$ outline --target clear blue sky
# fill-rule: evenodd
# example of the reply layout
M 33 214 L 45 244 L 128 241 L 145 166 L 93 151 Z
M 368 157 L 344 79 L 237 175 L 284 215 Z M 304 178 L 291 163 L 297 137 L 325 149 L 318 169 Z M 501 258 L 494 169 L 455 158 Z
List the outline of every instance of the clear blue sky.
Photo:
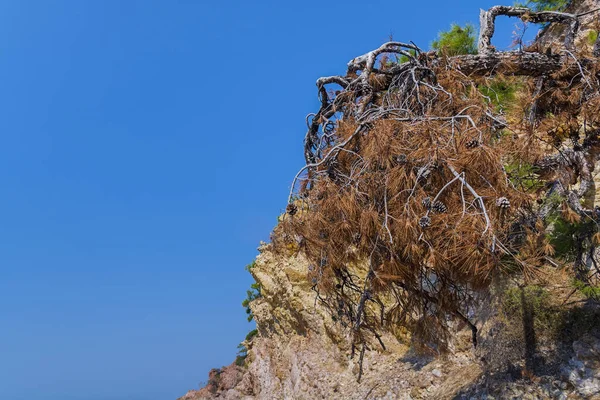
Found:
M 173 400 L 206 379 L 209 368 L 231 363 L 237 346 L 251 327 L 240 304 L 252 279 L 243 269 L 254 258 L 259 240 L 267 240 L 285 201 L 292 176 L 301 165 L 305 115 L 318 107 L 314 82 L 319 76 L 343 73 L 346 61 L 382 44 L 392 32 L 396 40 L 412 40 L 424 47 L 452 22 L 478 21 L 478 8 L 494 5 L 489 1 L 262 1 L 140 0 L 1 1 L 0 5 L 0 366 L 0 400 Z

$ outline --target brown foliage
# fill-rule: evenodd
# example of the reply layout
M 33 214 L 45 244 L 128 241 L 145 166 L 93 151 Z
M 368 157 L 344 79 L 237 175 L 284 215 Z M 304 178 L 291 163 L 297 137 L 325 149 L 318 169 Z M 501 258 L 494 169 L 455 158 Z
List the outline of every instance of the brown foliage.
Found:
M 452 319 L 469 323 L 476 340 L 476 329 L 469 319 L 474 294 L 487 288 L 496 275 L 520 271 L 530 278 L 553 250 L 545 238 L 545 197 L 555 192 L 568 199 L 571 192 L 579 199 L 583 194 L 570 186 L 585 179 L 576 164 L 554 160 L 563 148 L 581 152 L 583 158 L 595 152 L 600 118 L 600 104 L 597 60 L 578 61 L 565 57 L 565 69 L 544 78 L 502 75 L 493 78 L 520 83 L 516 98 L 505 112 L 479 90 L 488 83 L 493 71 L 477 76 L 465 76 L 446 59 L 418 56 L 403 64 L 392 66 L 385 59 L 384 69 L 375 71 L 366 64 L 362 73 L 351 70 L 345 78 L 350 83 L 333 98 L 325 98 L 318 116 L 321 130 L 308 132 L 306 153 L 309 164 L 300 178 L 300 189 L 291 201 L 293 213 L 288 213 L 275 231 L 272 239 L 277 250 L 287 253 L 290 243 L 296 243 L 313 263 L 308 274 L 320 299 L 340 322 L 353 330 L 354 345 L 366 346 L 368 335 L 376 335 L 380 327 L 406 326 L 419 341 L 421 348 L 439 352 L 446 348 Z M 566 201 L 562 211 L 566 219 L 593 218 L 589 211 Z M 520 176 L 521 167 L 536 168 L 532 176 Z M 575 61 L 584 74 L 567 75 Z

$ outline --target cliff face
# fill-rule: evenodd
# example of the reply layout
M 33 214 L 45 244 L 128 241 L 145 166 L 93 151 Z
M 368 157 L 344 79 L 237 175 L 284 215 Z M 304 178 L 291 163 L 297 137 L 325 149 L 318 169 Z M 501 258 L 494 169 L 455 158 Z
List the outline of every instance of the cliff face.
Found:
M 329 398 L 351 399 L 376 398 L 447 398 L 480 376 L 481 370 L 470 350 L 469 337 L 467 331 L 458 346 L 464 346 L 442 362 L 411 354 L 408 343 L 404 343 L 387 331 L 382 337 L 387 349 L 382 350 L 380 345 L 372 343 L 374 351 L 367 351 L 364 356 L 364 372 L 361 383 L 357 383 L 358 357 L 350 358 L 351 352 L 347 335 L 348 329 L 333 321 L 330 313 L 321 305 L 306 278 L 308 263 L 300 253 L 288 258 L 275 256 L 268 245 L 263 245 L 252 272 L 261 287 L 262 297 L 251 304 L 260 334 L 250 344 L 247 366 L 242 375 L 237 375 L 238 382 L 233 386 L 216 391 L 212 388 L 189 392 L 183 399 L 192 400 L 206 398 L 310 399 Z M 225 371 L 226 375 L 231 375 L 231 371 Z
M 363 398 L 370 397 L 397 398 L 396 394 L 400 393 L 416 395 L 426 388 L 431 393 L 442 391 L 454 391 L 479 374 L 478 367 L 469 361 L 468 353 L 457 353 L 449 370 L 442 372 L 442 363 L 426 363 L 425 359 L 411 356 L 408 351 L 409 346 L 387 331 L 382 337 L 386 350 L 376 343 L 370 344 L 374 350 L 379 346 L 379 351 L 369 351 L 365 353 L 363 364 L 365 370 L 360 384 L 357 383 L 358 365 L 358 354 L 352 359 L 348 335 L 350 330 L 334 321 L 330 313 L 321 305 L 306 278 L 308 263 L 300 253 L 289 258 L 281 258 L 273 254 L 267 246 L 263 246 L 253 272 L 262 289 L 263 298 L 252 304 L 260 334 L 252 344 L 248 373 L 257 384 L 253 391 L 259 398 L 292 398 L 296 399 L 339 398 Z
M 263 245 L 252 272 L 261 287 L 262 297 L 251 304 L 259 333 L 248 345 L 249 349 L 245 367 L 231 366 L 210 373 L 208 386 L 198 391 L 190 391 L 179 400 L 220 399 L 382 399 L 525 398 L 534 399 L 557 398 L 600 398 L 600 336 L 583 332 L 574 340 L 563 345 L 541 344 L 537 362 L 545 365 L 556 364 L 534 378 L 522 377 L 519 368 L 525 344 L 519 340 L 520 331 L 513 336 L 496 332 L 501 326 L 492 306 L 481 308 L 478 323 L 482 336 L 480 347 L 475 351 L 470 341 L 470 331 L 457 324 L 450 353 L 442 358 L 415 354 L 411 349 L 408 336 L 385 331 L 382 335 L 385 350 L 377 343 L 371 343 L 363 361 L 364 373 L 358 384 L 358 354 L 351 358 L 348 335 L 351 330 L 335 322 L 328 310 L 324 309 L 305 277 L 309 265 L 301 253 L 287 257 L 275 255 L 269 245 Z M 555 296 L 564 296 L 564 292 L 556 291 Z M 497 370 L 495 363 L 503 364 Z

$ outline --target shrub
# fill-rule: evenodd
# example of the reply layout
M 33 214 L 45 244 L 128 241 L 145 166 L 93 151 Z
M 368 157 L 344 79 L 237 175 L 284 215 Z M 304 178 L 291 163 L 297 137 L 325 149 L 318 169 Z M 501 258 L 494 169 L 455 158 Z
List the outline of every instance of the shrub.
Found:
M 247 349 L 243 344 L 239 344 L 238 347 L 238 353 L 235 360 L 235 364 L 238 366 L 242 367 L 246 364 L 245 363 L 247 356 Z
M 261 297 L 261 291 L 260 284 L 256 282 L 252 283 L 250 289 L 251 290 L 247 290 L 247 297 L 243 300 L 242 305 L 245 308 L 248 322 L 250 322 L 255 318 L 250 307 L 250 304 L 252 301 Z M 255 266 L 255 260 L 253 262 L 247 265 L 245 268 L 249 273 Z
M 255 267 L 256 263 L 255 261 L 251 261 L 253 262 L 245 266 L 245 270 L 249 272 Z
M 588 33 L 587 38 L 588 44 L 592 46 L 594 45 L 598 38 L 598 31 L 594 30 L 590 30 Z
M 575 289 L 576 289 L 587 298 L 595 300 L 600 302 L 600 287 L 598 286 L 591 285 L 588 283 L 575 279 L 572 283 Z
M 242 306 L 245 307 L 246 311 L 248 322 L 250 322 L 255 318 L 250 307 L 250 303 L 254 300 L 261 297 L 260 289 L 260 285 L 256 282 L 251 285 L 251 289 L 247 291 L 247 296 L 242 303 Z
M 584 240 L 582 244 L 582 237 L 591 237 L 597 229 L 595 222 L 590 220 L 586 220 L 572 219 L 573 215 L 569 211 L 571 210 L 563 205 L 562 210 L 553 212 L 548 218 L 548 222 L 551 227 L 547 234 L 548 241 L 554 248 L 556 256 L 566 261 L 573 261 L 579 252 L 578 248 L 587 244 Z
M 452 24 L 450 31 L 440 32 L 437 39 L 432 44 L 432 48 L 445 54 L 448 56 L 452 56 L 470 54 L 476 54 L 477 52 L 475 33 L 475 27 L 471 24 L 467 24 L 463 27 L 457 24 Z
M 531 192 L 543 188 L 544 184 L 539 178 L 536 168 L 532 164 L 521 162 L 512 162 L 505 165 L 505 170 L 509 179 L 512 184 L 525 192 Z
M 488 85 L 478 85 L 479 91 L 480 91 L 498 111 L 505 111 L 515 100 L 516 92 L 520 89 L 520 85 L 517 83 L 511 82 L 505 79 L 494 78 Z
M 489 332 L 493 340 L 485 342 L 482 349 L 486 362 L 486 370 L 490 372 L 497 371 L 513 371 L 521 374 L 527 371 L 534 372 L 545 364 L 539 359 L 538 344 L 548 339 L 552 340 L 560 329 L 562 316 L 558 307 L 554 304 L 552 295 L 543 287 L 535 285 L 516 286 L 503 291 L 500 297 L 501 318 L 493 324 Z M 525 360 L 524 371 L 520 364 Z
M 551 302 L 551 297 L 549 292 L 543 287 L 536 285 L 528 285 L 524 287 L 517 287 L 509 289 L 504 293 L 503 304 L 503 309 L 505 316 L 510 320 L 520 324 L 524 317 L 523 312 L 529 308 L 532 315 L 533 323 L 536 331 L 540 333 L 551 333 L 557 325 L 557 313 Z
M 550 217 L 552 229 L 547 235 L 550 243 L 554 248 L 556 256 L 566 261 L 572 261 L 576 255 L 576 251 L 575 247 L 576 243 L 576 234 L 580 228 L 579 224 L 575 223 L 571 223 L 567 221 L 558 214 L 555 214 Z
M 248 349 L 246 347 L 242 342 L 238 346 L 238 352 L 235 360 L 235 364 L 239 366 L 244 366 L 246 361 Z M 254 329 L 247 334 L 245 338 L 245 342 L 251 342 L 258 334 L 258 330 Z
M 258 330 L 257 329 L 253 329 L 246 335 L 245 340 L 249 342 L 250 341 L 258 334 Z

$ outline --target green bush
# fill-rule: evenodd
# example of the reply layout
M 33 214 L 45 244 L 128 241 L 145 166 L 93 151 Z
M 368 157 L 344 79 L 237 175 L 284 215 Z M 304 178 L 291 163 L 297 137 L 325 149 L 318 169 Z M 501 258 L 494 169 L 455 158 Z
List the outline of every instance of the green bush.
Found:
M 529 309 L 532 314 L 533 323 L 535 330 L 542 334 L 553 334 L 559 322 L 558 320 L 559 316 L 554 306 L 552 305 L 550 293 L 543 287 L 536 285 L 529 285 L 522 287 L 516 287 L 508 289 L 504 294 L 502 303 L 504 314 L 509 320 L 519 324 L 523 321 L 525 309 Z
M 238 347 L 238 352 L 235 360 L 235 364 L 238 366 L 242 367 L 246 364 L 245 363 L 247 356 L 247 349 L 243 344 L 239 344 Z
M 511 104 L 515 101 L 515 96 L 520 87 L 520 84 L 513 83 L 498 79 L 494 79 L 487 85 L 479 85 L 478 89 L 484 96 L 488 98 L 490 103 L 496 107 L 500 111 L 504 111 L 509 108 Z
M 247 290 L 247 297 L 243 300 L 242 305 L 245 309 L 247 317 L 248 322 L 250 322 L 255 318 L 250 307 L 250 303 L 255 300 L 261 297 L 261 288 L 259 283 L 255 282 L 251 285 L 250 290 Z M 253 262 L 247 265 L 245 268 L 249 273 L 255 266 L 255 260 Z
M 477 50 L 475 34 L 475 27 L 471 24 L 467 24 L 463 27 L 457 24 L 452 24 L 450 31 L 440 32 L 438 35 L 438 39 L 432 43 L 432 48 L 448 56 L 452 56 L 470 54 L 476 54 Z
M 246 310 L 248 322 L 250 322 L 255 318 L 250 307 L 250 304 L 252 301 L 261 297 L 260 289 L 260 285 L 256 282 L 251 285 L 251 289 L 247 291 L 247 297 L 243 300 L 242 305 Z
M 573 261 L 576 254 L 576 234 L 581 228 L 580 223 L 571 223 L 567 221 L 558 213 L 553 213 L 548 220 L 552 227 L 551 231 L 547 235 L 549 242 L 555 250 L 555 256 L 566 261 Z
M 253 329 L 246 335 L 245 339 L 246 341 L 250 341 L 258 334 L 258 330 L 257 329 Z
M 589 299 L 594 299 L 592 300 L 600 301 L 600 287 L 589 284 L 579 280 L 574 279 L 572 283 L 573 283 L 574 288 L 578 290 L 582 294 Z
M 583 237 L 591 237 L 598 229 L 594 220 L 584 220 L 577 222 L 568 221 L 560 210 L 556 210 L 548 216 L 547 220 L 550 228 L 547 234 L 548 241 L 553 247 L 555 251 L 555 256 L 566 261 L 573 261 L 577 255 L 578 250 L 578 246 Z M 549 199 L 552 201 L 559 201 L 563 200 L 558 195 L 555 199 Z
M 537 170 L 533 165 L 521 162 L 510 162 L 504 166 L 507 175 L 511 183 L 516 187 L 525 192 L 530 192 L 538 190 L 543 187 L 543 183 L 538 177 Z
M 253 262 L 245 266 L 245 270 L 249 272 L 255 267 L 256 263 L 256 261 L 251 261 Z
M 246 361 L 248 350 L 244 344 L 240 343 L 238 346 L 238 352 L 236 357 L 235 364 L 239 366 L 244 366 Z M 245 340 L 246 342 L 250 342 L 258 335 L 258 331 L 256 329 L 252 330 L 246 335 Z
M 589 45 L 593 46 L 596 42 L 598 38 L 598 31 L 594 30 L 590 30 L 588 33 L 587 38 Z

